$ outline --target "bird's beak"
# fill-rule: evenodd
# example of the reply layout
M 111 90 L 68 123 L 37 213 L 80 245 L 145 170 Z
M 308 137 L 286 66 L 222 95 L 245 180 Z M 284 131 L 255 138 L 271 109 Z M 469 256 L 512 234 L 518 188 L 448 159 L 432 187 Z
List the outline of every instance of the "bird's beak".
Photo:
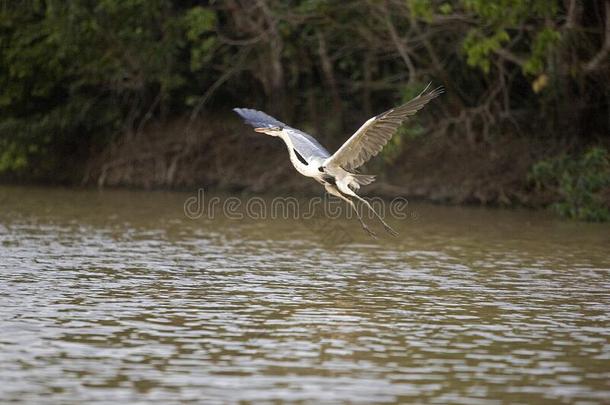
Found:
M 254 131 L 258 133 L 263 133 L 270 136 L 278 136 L 280 133 L 281 132 L 279 128 L 259 127 L 258 128 L 254 128 Z

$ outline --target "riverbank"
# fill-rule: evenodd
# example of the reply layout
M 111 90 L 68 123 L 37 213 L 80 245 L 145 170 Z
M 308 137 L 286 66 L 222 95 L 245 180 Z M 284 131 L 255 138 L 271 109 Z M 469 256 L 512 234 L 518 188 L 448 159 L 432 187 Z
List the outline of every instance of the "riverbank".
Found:
M 570 156 L 568 152 L 579 148 L 572 143 L 560 142 L 555 138 L 546 139 L 512 135 L 474 142 L 455 135 L 436 133 L 431 135 L 411 138 L 401 134 L 399 147 L 389 147 L 362 168 L 362 173 L 377 174 L 377 181 L 361 190 L 361 194 L 391 199 L 398 196 L 414 200 L 448 204 L 468 204 L 513 207 L 520 206 L 539 208 L 568 204 L 567 209 L 584 207 L 591 198 L 601 199 L 594 208 L 606 212 L 610 207 L 610 189 L 594 195 L 587 189 L 583 191 L 577 188 L 595 181 L 610 185 L 603 172 L 585 156 L 580 160 L 565 158 L 571 167 L 558 166 L 556 156 Z M 298 174 L 291 165 L 286 155 L 285 145 L 281 141 L 254 132 L 230 114 L 224 116 L 210 115 L 193 120 L 185 118 L 149 123 L 138 130 L 118 136 L 104 148 L 93 149 L 87 154 L 76 154 L 54 169 L 51 176 L 30 178 L 26 175 L 12 181 L 19 183 L 35 182 L 47 184 L 58 183 L 71 186 L 178 190 L 211 189 L 230 192 L 307 196 L 324 193 L 317 183 Z M 321 135 L 318 139 L 332 151 L 337 149 L 347 136 L 332 138 Z M 546 172 L 541 180 L 532 175 L 542 160 Z M 562 185 L 558 176 L 565 177 L 570 174 L 572 184 Z M 570 188 L 575 195 L 567 195 L 564 189 Z M 604 220 L 598 214 L 591 220 Z
M 232 117 L 224 119 L 191 121 L 184 119 L 162 124 L 155 123 L 136 133 L 125 134 L 107 148 L 94 155 L 87 163 L 80 182 L 84 186 L 111 187 L 132 187 L 150 189 L 192 189 L 200 187 L 255 193 L 270 192 L 308 195 L 321 193 L 319 185 L 295 172 L 287 158 L 284 144 L 280 141 L 255 133 Z M 378 181 L 362 189 L 364 194 L 386 197 L 402 196 L 415 199 L 454 204 L 470 203 L 511 206 L 518 205 L 541 207 L 552 201 L 550 194 L 534 189 L 528 179 L 528 173 L 533 163 L 550 150 L 549 146 L 518 137 L 507 137 L 483 144 L 472 145 L 460 139 L 439 135 L 405 140 L 402 152 L 391 158 L 380 156 L 373 159 L 361 172 L 378 174 Z M 332 150 L 343 140 L 322 138 L 322 143 Z
M 610 222 L 610 107 L 608 65 L 610 4 L 601 2 L 574 2 L 549 8 L 546 1 L 514 2 L 508 14 L 503 1 L 459 1 L 450 3 L 402 1 L 376 2 L 304 2 L 298 7 L 286 7 L 281 1 L 255 7 L 224 1 L 206 5 L 173 1 L 155 2 L 110 1 L 48 7 L 47 2 L 34 2 L 30 8 L 13 1 L 1 8 L 3 49 L 0 58 L 0 182 L 84 185 L 88 187 L 135 187 L 147 189 L 176 189 L 215 188 L 233 192 L 322 194 L 320 186 L 294 173 L 281 142 L 252 132 L 230 110 L 237 106 L 256 106 L 316 136 L 333 151 L 367 118 L 412 99 L 428 85 L 445 87 L 446 93 L 423 109 L 363 171 L 380 175 L 377 182 L 361 191 L 368 195 L 400 196 L 446 203 L 541 207 L 551 204 L 564 217 Z

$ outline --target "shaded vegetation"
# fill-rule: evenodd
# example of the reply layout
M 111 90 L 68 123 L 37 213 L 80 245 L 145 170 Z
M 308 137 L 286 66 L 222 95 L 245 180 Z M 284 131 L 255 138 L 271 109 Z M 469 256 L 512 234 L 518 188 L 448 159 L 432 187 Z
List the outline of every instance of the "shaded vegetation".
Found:
M 566 172 L 574 179 L 587 178 L 599 167 L 590 163 L 585 150 L 607 151 L 610 131 L 610 5 L 609 1 L 551 0 L 385 0 L 332 1 L 328 0 L 187 1 L 163 0 L 16 0 L 0 6 L 0 172 L 18 179 L 66 180 L 84 176 L 86 161 L 124 143 L 122 137 L 136 137 L 150 125 L 178 119 L 193 123 L 238 105 L 262 108 L 319 135 L 330 148 L 335 147 L 365 118 L 413 96 L 429 81 L 446 86 L 446 97 L 425 111 L 386 148 L 378 169 L 390 173 L 406 155 L 412 140 L 439 139 L 481 152 L 496 150 L 507 139 L 535 139 L 567 155 L 551 165 L 549 151 L 533 152 L 541 162 L 530 170 L 537 185 L 530 192 L 556 186 L 561 214 L 584 219 L 603 219 L 599 206 L 608 185 L 603 178 L 594 186 L 581 187 L 579 180 L 565 180 Z M 193 142 L 184 141 L 169 164 L 180 165 L 193 155 Z M 520 200 L 501 190 L 497 201 L 508 203 Z
M 607 150 L 599 147 L 595 147 L 588 150 L 581 155 L 576 157 L 569 156 L 564 154 L 558 157 L 543 160 L 535 164 L 532 169 L 531 178 L 538 188 L 543 188 L 557 194 L 559 198 L 551 207 L 561 215 L 566 217 L 591 221 L 610 221 L 610 205 L 606 194 L 610 188 L 610 157 Z

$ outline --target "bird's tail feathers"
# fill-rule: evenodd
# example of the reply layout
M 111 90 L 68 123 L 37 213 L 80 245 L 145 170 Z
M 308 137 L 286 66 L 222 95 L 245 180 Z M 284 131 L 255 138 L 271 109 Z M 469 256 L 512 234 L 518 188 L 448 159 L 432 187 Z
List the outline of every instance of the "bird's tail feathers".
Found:
M 358 190 L 359 189 L 361 185 L 367 185 L 375 181 L 376 175 L 358 174 L 351 173 L 350 176 L 351 176 L 353 180 L 349 183 L 350 188 L 354 190 Z

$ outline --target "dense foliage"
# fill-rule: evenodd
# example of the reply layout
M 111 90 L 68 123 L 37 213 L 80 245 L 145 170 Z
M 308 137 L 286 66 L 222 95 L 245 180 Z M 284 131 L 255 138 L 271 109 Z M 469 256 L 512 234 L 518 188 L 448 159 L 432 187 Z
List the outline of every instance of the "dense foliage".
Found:
M 531 178 L 539 188 L 546 189 L 561 196 L 559 201 L 553 204 L 552 208 L 562 216 L 591 221 L 610 221 L 610 210 L 605 202 L 603 193 L 610 189 L 610 157 L 606 149 L 594 147 L 577 157 L 564 155 L 549 159 L 543 160 L 535 164 L 532 169 Z
M 165 0 L 15 0 L 0 6 L 0 172 L 27 172 L 38 177 L 65 165 L 65 160 L 86 155 L 92 147 L 106 144 L 115 134 L 141 129 L 148 121 L 186 115 L 195 117 L 205 109 L 219 111 L 239 104 L 264 107 L 290 121 L 341 138 L 346 127 L 352 128 L 355 113 L 372 114 L 417 93 L 428 82 L 445 85 L 448 94 L 437 108 L 427 111 L 430 125 L 411 128 L 414 137 L 430 130 L 482 148 L 499 135 L 567 139 L 576 149 L 593 143 L 606 144 L 610 130 L 609 113 L 610 5 L 609 1 L 553 0 L 348 0 L 265 0 L 187 1 Z M 401 147 L 399 139 L 387 149 L 387 158 L 394 158 Z

